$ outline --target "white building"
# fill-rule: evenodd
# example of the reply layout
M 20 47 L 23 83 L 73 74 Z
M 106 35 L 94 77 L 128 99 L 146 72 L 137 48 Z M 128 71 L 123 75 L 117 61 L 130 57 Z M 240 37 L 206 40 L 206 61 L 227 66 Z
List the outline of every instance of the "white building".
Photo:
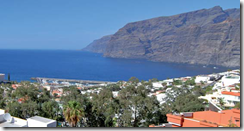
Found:
M 50 86 L 46 85 L 48 86 L 43 86 L 43 88 L 46 88 L 49 92 L 51 90 L 51 86 Z
M 162 82 L 153 82 L 152 84 L 153 88 L 162 88 L 163 87 L 162 83 L 164 82 L 160 81 Z
M 43 117 L 37 116 L 35 116 L 27 119 L 28 127 L 56 127 L 57 123 L 56 120 L 48 119 Z
M 235 106 L 236 103 L 240 102 L 240 92 L 235 92 L 223 91 L 221 92 L 222 96 L 220 96 L 224 99 L 225 105 L 226 106 L 231 107 Z
M 224 106 L 229 107 L 234 107 L 237 102 L 240 102 L 240 92 L 232 91 L 224 91 L 218 90 L 220 91 L 215 92 L 212 94 L 208 94 L 204 96 L 201 96 L 198 98 L 203 99 L 208 100 L 208 101 L 218 105 L 219 103 L 219 99 L 222 98 L 225 104 L 224 105 Z
M 19 118 L 10 116 L 9 118 L 8 116 L 9 120 L 6 120 L 6 115 L 5 110 L 0 109 L 0 127 L 56 127 L 57 123 L 56 120 L 53 120 L 45 118 L 38 116 L 36 116 L 29 118 L 26 120 Z
M 164 80 L 163 83 L 166 83 L 166 86 L 171 86 L 174 80 L 172 79 L 166 79 L 168 80 Z
M 202 82 L 207 83 L 209 79 L 209 76 L 205 75 L 200 75 L 202 76 L 196 76 L 195 83 L 201 83 Z
M 233 85 L 239 83 L 240 83 L 240 76 L 236 75 L 227 75 L 229 76 L 225 76 L 221 79 L 222 85 L 222 86 L 226 86 Z
M 0 74 L 0 82 L 5 80 L 5 74 Z
M 112 92 L 113 96 L 113 97 L 117 97 L 119 92 L 120 91 L 114 91 Z
M 168 96 L 164 93 L 160 93 L 162 94 L 158 94 L 156 95 L 157 99 L 160 103 L 161 104 L 162 104 L 166 101 L 163 100 Z

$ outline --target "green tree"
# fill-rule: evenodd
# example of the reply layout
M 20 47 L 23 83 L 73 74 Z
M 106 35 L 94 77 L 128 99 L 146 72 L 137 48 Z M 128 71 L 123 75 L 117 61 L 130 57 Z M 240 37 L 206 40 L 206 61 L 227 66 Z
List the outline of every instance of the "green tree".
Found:
M 86 96 L 84 96 L 77 102 L 80 102 L 83 106 L 84 110 L 84 114 L 83 121 L 80 121 L 80 124 L 84 127 L 97 127 L 98 120 L 97 122 L 96 120 L 97 116 L 96 117 L 96 112 L 92 109 L 93 107 L 91 100 L 87 97 L 89 96 L 84 95 Z
M 4 109 L 6 105 L 5 100 L 6 102 L 6 98 L 4 98 L 4 89 L 0 88 L 0 108 Z
M 149 81 L 153 82 L 157 82 L 160 81 L 156 78 L 154 78 Z
M 106 86 L 110 89 L 108 90 L 115 91 L 120 91 L 121 89 L 119 85 L 117 84 L 113 84 L 108 86 Z
M 163 113 L 164 117 L 167 113 L 191 112 L 200 111 L 202 111 L 205 109 L 205 105 L 203 103 L 204 101 L 200 99 L 198 99 L 198 93 L 195 93 L 183 86 L 182 88 L 178 88 L 172 87 L 172 91 L 166 93 L 167 97 L 163 100 L 166 102 L 162 105 L 163 110 L 164 109 Z
M 13 116 L 18 117 L 22 117 L 21 104 L 16 101 L 15 101 L 8 103 L 7 108 L 7 112 L 11 114 Z
M 146 88 L 148 89 L 152 89 L 153 88 L 152 83 L 152 81 L 150 79 L 147 83 L 147 81 L 142 82 L 142 85 Z
M 202 85 L 206 84 L 202 81 L 200 81 L 201 85 Z
M 204 89 L 199 86 L 196 86 L 192 89 L 191 89 L 190 93 L 191 91 L 193 95 L 194 93 L 194 95 L 199 97 L 200 96 L 205 96 L 206 94 L 206 89 Z
M 139 83 L 139 79 L 135 77 L 131 77 L 129 80 L 129 82 L 133 83 L 131 84 L 135 84 Z
M 223 98 L 218 98 L 219 104 L 222 108 L 223 108 L 223 107 L 225 103 Z
M 57 120 L 59 115 L 60 109 L 58 103 L 55 101 L 51 100 L 51 101 L 44 102 L 42 105 L 42 111 L 41 115 L 44 117 Z
M 80 100 L 80 99 L 82 95 L 79 89 L 76 88 L 78 87 L 73 87 L 73 86 L 69 88 L 64 88 L 63 90 L 63 94 L 65 95 L 62 95 L 61 100 L 62 104 L 64 104 L 64 105 L 68 103 L 70 101 L 76 101 Z
M 26 99 L 24 100 L 37 101 L 38 99 L 39 91 L 37 87 L 33 84 L 29 82 L 24 81 L 20 83 L 20 85 L 15 91 L 12 95 L 12 97 L 17 99 L 22 98 Z
M 119 92 L 119 105 L 121 106 L 119 110 L 121 115 L 119 118 L 119 126 L 126 127 L 130 127 L 147 126 L 148 128 L 148 124 L 153 123 L 155 123 L 155 119 L 157 119 L 156 117 L 158 116 L 156 112 L 159 110 L 158 107 L 159 103 L 156 98 L 157 97 L 149 97 L 148 95 L 148 91 L 144 86 L 140 86 L 136 87 L 132 85 L 130 85 L 123 89 Z M 145 121 L 144 123 L 141 121 Z
M 12 85 L 8 85 L 6 90 L 5 99 L 6 97 L 8 101 L 13 100 L 10 98 L 14 98 L 12 96 L 13 89 L 14 90 L 11 86 Z
M 213 86 L 207 86 L 205 90 L 205 94 L 212 94 L 213 92 L 212 88 L 213 90 Z
M 113 97 L 112 91 L 107 89 L 102 89 L 99 94 L 94 94 L 92 100 L 92 110 L 96 115 L 97 127 L 109 127 L 113 126 L 113 118 L 115 117 L 116 109 L 118 109 L 118 106 L 115 101 L 117 101 Z
M 25 101 L 25 102 L 20 104 L 21 106 L 20 105 L 21 109 L 20 107 L 21 114 L 21 118 L 26 119 L 36 115 L 39 113 L 37 109 L 37 107 L 38 107 L 36 102 L 30 101 Z
M 5 101 L 6 101 L 6 98 L 2 98 L 1 100 L 0 98 L 0 107 L 1 109 L 5 109 L 6 105 L 7 105 Z
M 64 110 L 63 112 L 65 119 L 69 124 L 72 127 L 76 127 L 78 122 L 81 120 L 84 115 L 83 109 L 81 105 L 79 105 L 81 104 L 75 101 L 69 101 L 67 105 L 64 106 Z
M 182 81 L 180 80 L 173 80 L 173 85 L 182 85 Z
M 52 99 L 50 91 L 49 91 L 45 88 L 44 88 L 41 93 L 39 93 L 37 101 L 39 102 L 37 103 L 43 103 L 50 100 L 51 99 Z
M 240 102 L 239 102 L 235 104 L 234 108 L 240 109 Z
M 10 81 L 10 74 L 8 72 L 8 81 Z
M 204 109 L 203 100 L 198 99 L 198 97 L 192 94 L 188 94 L 184 95 L 179 95 L 176 99 L 174 103 L 172 103 L 172 108 L 174 112 L 188 112 L 203 111 Z
M 195 80 L 194 79 L 190 79 L 186 81 L 185 84 L 185 85 L 189 85 L 193 86 L 196 85 Z

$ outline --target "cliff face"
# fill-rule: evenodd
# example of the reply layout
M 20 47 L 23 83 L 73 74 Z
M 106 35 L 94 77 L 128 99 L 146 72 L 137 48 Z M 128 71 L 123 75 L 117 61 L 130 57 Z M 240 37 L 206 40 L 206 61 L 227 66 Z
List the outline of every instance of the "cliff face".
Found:
M 108 43 L 105 42 L 106 48 L 103 53 L 105 57 L 122 58 L 139 58 L 162 62 L 191 63 L 191 64 L 218 65 L 230 67 L 240 66 L 240 9 L 234 9 L 222 10 L 222 7 L 217 6 L 210 9 L 204 9 L 167 17 L 160 17 L 142 21 L 127 24 L 113 35 L 111 37 Z
M 110 40 L 112 35 L 108 35 L 106 36 L 105 36 L 99 39 L 93 41 L 93 42 L 83 49 L 81 50 L 83 51 L 87 51 L 97 53 L 104 53 L 106 50 L 107 44 L 109 43 L 109 39 Z

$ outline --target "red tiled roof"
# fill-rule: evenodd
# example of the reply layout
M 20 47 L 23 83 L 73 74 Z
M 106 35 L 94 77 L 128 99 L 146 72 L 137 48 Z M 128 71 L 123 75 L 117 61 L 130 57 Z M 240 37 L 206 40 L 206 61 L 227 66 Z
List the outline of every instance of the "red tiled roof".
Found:
M 180 80 L 185 81 L 186 81 L 190 78 L 183 78 Z
M 15 89 L 16 89 L 20 86 L 16 84 L 12 84 L 12 88 Z
M 172 125 L 174 125 L 182 127 L 213 127 L 224 126 L 228 126 L 230 123 L 230 121 L 237 126 L 240 127 L 240 110 L 236 109 L 233 109 L 229 110 L 224 110 L 220 112 L 206 111 L 193 112 L 193 113 L 192 117 L 187 118 L 183 116 L 179 116 L 171 114 L 167 114 L 167 122 L 176 123 Z
M 51 93 L 55 94 L 54 93 L 60 94 L 58 93 L 62 93 L 60 91 L 56 90 L 55 90 Z
M 240 93 L 234 92 L 222 91 L 221 93 L 225 95 L 240 96 Z
M 230 85 L 227 87 L 235 87 L 235 85 Z
M 20 98 L 19 97 L 18 102 L 21 103 L 26 100 L 24 98 Z

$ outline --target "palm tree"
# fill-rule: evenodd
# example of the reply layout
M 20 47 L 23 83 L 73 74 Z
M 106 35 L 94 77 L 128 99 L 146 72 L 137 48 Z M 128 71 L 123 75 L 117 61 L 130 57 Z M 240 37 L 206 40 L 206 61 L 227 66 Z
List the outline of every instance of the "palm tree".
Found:
M 64 114 L 63 112 L 66 121 L 68 122 L 71 127 L 76 127 L 77 125 L 77 124 L 83 116 L 84 114 L 82 107 L 81 107 L 80 103 L 79 103 L 75 101 L 69 101 L 67 105 L 65 106 L 64 107 L 64 112 L 63 110 Z

